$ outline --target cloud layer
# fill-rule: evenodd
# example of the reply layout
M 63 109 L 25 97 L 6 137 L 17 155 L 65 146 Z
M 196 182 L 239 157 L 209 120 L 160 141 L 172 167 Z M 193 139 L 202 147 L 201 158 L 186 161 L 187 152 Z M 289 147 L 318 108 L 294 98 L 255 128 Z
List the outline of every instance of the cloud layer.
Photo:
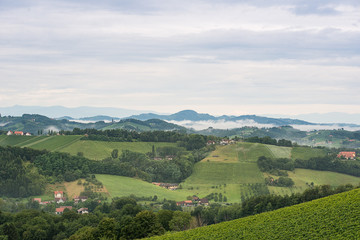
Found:
M 298 105 L 306 106 L 298 109 L 298 113 L 308 113 L 307 108 L 315 112 L 338 111 L 345 109 L 360 109 L 360 99 L 357 95 L 360 89 L 358 78 L 360 74 L 360 5 L 358 1 L 345 0 L 313 1 L 298 0 L 294 1 L 245 1 L 221 0 L 201 1 L 126 0 L 120 1 L 33 1 L 21 0 L 17 1 L 3 0 L 0 6 L 0 74 L 1 78 L 0 101 L 3 106 L 20 105 L 63 105 L 73 107 L 82 105 L 120 107 L 173 112 L 187 108 L 219 114 L 270 113 L 282 114 L 279 109 L 296 112 Z M 253 112 L 242 109 L 245 104 L 259 110 Z

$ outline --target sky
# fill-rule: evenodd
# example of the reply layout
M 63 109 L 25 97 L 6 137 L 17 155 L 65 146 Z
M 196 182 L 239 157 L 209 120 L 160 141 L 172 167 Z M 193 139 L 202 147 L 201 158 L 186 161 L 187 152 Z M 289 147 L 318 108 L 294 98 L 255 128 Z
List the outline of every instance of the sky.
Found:
M 190 109 L 215 115 L 230 114 L 234 115 L 251 114 L 267 115 L 275 114 L 290 115 L 333 112 L 360 113 L 360 0 L 251 0 L 185 0 L 181 1 L 167 0 L 86 0 L 0 0 L 0 106 L 7 107 L 15 105 L 44 106 L 59 105 L 69 107 L 89 106 L 100 107 L 113 107 L 169 113 Z

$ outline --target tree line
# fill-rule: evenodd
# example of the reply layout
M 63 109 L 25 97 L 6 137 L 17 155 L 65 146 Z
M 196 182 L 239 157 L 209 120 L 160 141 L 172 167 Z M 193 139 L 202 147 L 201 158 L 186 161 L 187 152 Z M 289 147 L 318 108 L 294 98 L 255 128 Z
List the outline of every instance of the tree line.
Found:
M 336 154 L 332 154 L 325 156 L 313 157 L 307 160 L 302 159 L 298 159 L 294 160 L 283 158 L 272 158 L 261 156 L 257 161 L 260 170 L 264 172 L 268 172 L 271 174 L 281 176 L 287 176 L 287 173 L 280 170 L 286 170 L 291 171 L 295 168 L 313 169 L 314 170 L 329 171 L 347 174 L 350 175 L 360 177 L 360 162 L 355 160 L 342 160 L 337 158 Z
M 245 138 L 244 140 L 245 142 L 258 143 L 273 145 L 279 146 L 292 147 L 293 145 L 291 141 L 290 140 L 282 139 L 277 140 L 272 138 L 268 136 L 262 137 L 255 136 L 253 137 Z
M 84 129 L 74 128 L 73 131 L 60 131 L 60 134 L 71 135 L 85 135 L 82 140 L 112 141 L 113 142 L 166 142 L 178 143 L 179 147 L 184 147 L 189 150 L 199 149 L 205 147 L 208 140 L 213 140 L 218 138 L 213 136 L 208 136 L 197 134 L 187 134 L 180 131 L 150 131 L 142 132 L 132 131 L 121 129 L 102 130 L 92 129 Z

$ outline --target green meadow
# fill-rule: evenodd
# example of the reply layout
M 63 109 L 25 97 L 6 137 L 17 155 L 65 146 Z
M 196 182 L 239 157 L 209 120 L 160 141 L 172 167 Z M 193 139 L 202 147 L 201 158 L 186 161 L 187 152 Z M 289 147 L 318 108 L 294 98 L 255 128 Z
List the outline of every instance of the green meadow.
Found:
M 311 158 L 313 157 L 317 157 L 326 156 L 326 151 L 325 149 L 321 149 L 308 147 L 293 147 L 291 153 L 291 158 L 295 160 L 296 159 L 302 159 L 306 160 Z
M 75 156 L 79 152 L 83 153 L 85 157 L 95 160 L 101 160 L 107 157 L 110 157 L 111 153 L 114 149 L 118 149 L 120 154 L 124 150 L 128 150 L 136 152 L 146 153 L 152 151 L 152 146 L 158 147 L 171 146 L 176 146 L 176 143 L 149 142 L 115 142 L 97 141 L 81 140 L 76 142 L 66 147 L 61 149 L 60 151 L 69 153 Z
M 284 187 L 268 187 L 271 193 L 276 194 L 284 195 L 298 192 L 302 192 L 309 188 L 308 184 L 314 183 L 314 185 L 330 185 L 334 187 L 341 185 L 350 184 L 356 186 L 360 184 L 360 177 L 357 177 L 349 175 L 338 173 L 326 171 L 321 171 L 306 169 L 295 169 L 293 172 L 291 171 L 288 172 L 290 178 L 294 180 L 295 186 L 290 188 Z
M 292 147 L 283 147 L 271 145 L 265 145 L 270 151 L 272 156 L 275 158 L 291 158 Z
M 139 197 L 148 197 L 156 195 L 160 201 L 165 198 L 169 200 L 178 200 L 176 201 L 186 200 L 186 196 L 192 196 L 192 192 L 183 189 L 179 190 L 169 190 L 141 180 L 139 179 L 132 178 L 120 176 L 107 175 L 101 174 L 97 174 L 96 177 L 100 182 L 102 182 L 108 192 L 112 198 L 115 197 L 122 197 L 132 195 L 132 194 Z

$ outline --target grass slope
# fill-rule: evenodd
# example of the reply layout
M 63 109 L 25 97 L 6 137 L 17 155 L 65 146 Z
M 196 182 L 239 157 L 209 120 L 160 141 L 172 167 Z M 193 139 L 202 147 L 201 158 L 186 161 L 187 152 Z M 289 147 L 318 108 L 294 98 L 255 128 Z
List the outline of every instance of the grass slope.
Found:
M 111 155 L 111 153 L 114 149 L 118 149 L 120 154 L 123 150 L 127 150 L 144 153 L 151 152 L 153 144 L 157 149 L 157 147 L 170 146 L 176 146 L 176 143 L 142 142 L 114 142 L 96 141 L 80 140 L 60 150 L 63 152 L 67 152 L 75 156 L 79 152 L 83 152 L 85 157 L 96 160 L 101 160 Z
M 326 171 L 321 171 L 306 169 L 295 169 L 295 172 L 288 172 L 291 179 L 293 179 L 295 186 L 290 188 L 284 187 L 269 187 L 270 193 L 282 195 L 294 193 L 298 192 L 302 192 L 309 188 L 306 183 L 310 184 L 312 181 L 316 185 L 323 185 L 327 184 L 335 187 L 340 185 L 349 184 L 355 185 L 355 186 L 360 184 L 360 177 L 357 177 L 344 174 Z
M 146 197 L 157 195 L 158 199 L 162 200 L 165 198 L 169 200 L 175 200 L 179 201 L 181 200 L 185 200 L 187 196 L 191 196 L 192 192 L 183 189 L 174 191 L 166 189 L 160 187 L 144 181 L 138 179 L 120 176 L 107 175 L 101 174 L 97 174 L 96 177 L 104 185 L 111 197 L 119 197 L 128 196 L 132 194 L 141 197 L 143 196 Z
M 360 189 L 350 191 L 301 204 L 236 220 L 176 233 L 152 238 L 150 239 L 161 239 L 166 240 L 175 239 L 179 240 L 184 239 L 195 239 L 199 240 L 204 239 L 298 239 L 360 239 Z
M 273 157 L 276 158 L 291 158 L 292 147 L 283 147 L 271 145 L 266 145 L 266 147 L 270 150 Z
M 257 166 L 256 162 L 258 157 L 263 155 L 267 156 L 271 156 L 271 152 L 265 145 L 254 143 L 239 143 L 234 145 L 222 146 L 217 146 L 216 150 L 212 152 L 209 156 L 194 166 L 193 174 L 182 183 L 183 189 L 192 190 L 194 194 L 203 197 L 211 193 L 222 193 L 222 195 L 227 197 L 228 202 L 241 202 L 241 196 L 246 196 L 250 197 L 253 193 L 251 184 L 264 184 L 264 177 Z
M 326 156 L 326 151 L 325 149 L 321 149 L 308 147 L 293 147 L 291 154 L 292 159 L 302 159 L 306 160 L 311 158 L 314 157 L 319 157 Z

